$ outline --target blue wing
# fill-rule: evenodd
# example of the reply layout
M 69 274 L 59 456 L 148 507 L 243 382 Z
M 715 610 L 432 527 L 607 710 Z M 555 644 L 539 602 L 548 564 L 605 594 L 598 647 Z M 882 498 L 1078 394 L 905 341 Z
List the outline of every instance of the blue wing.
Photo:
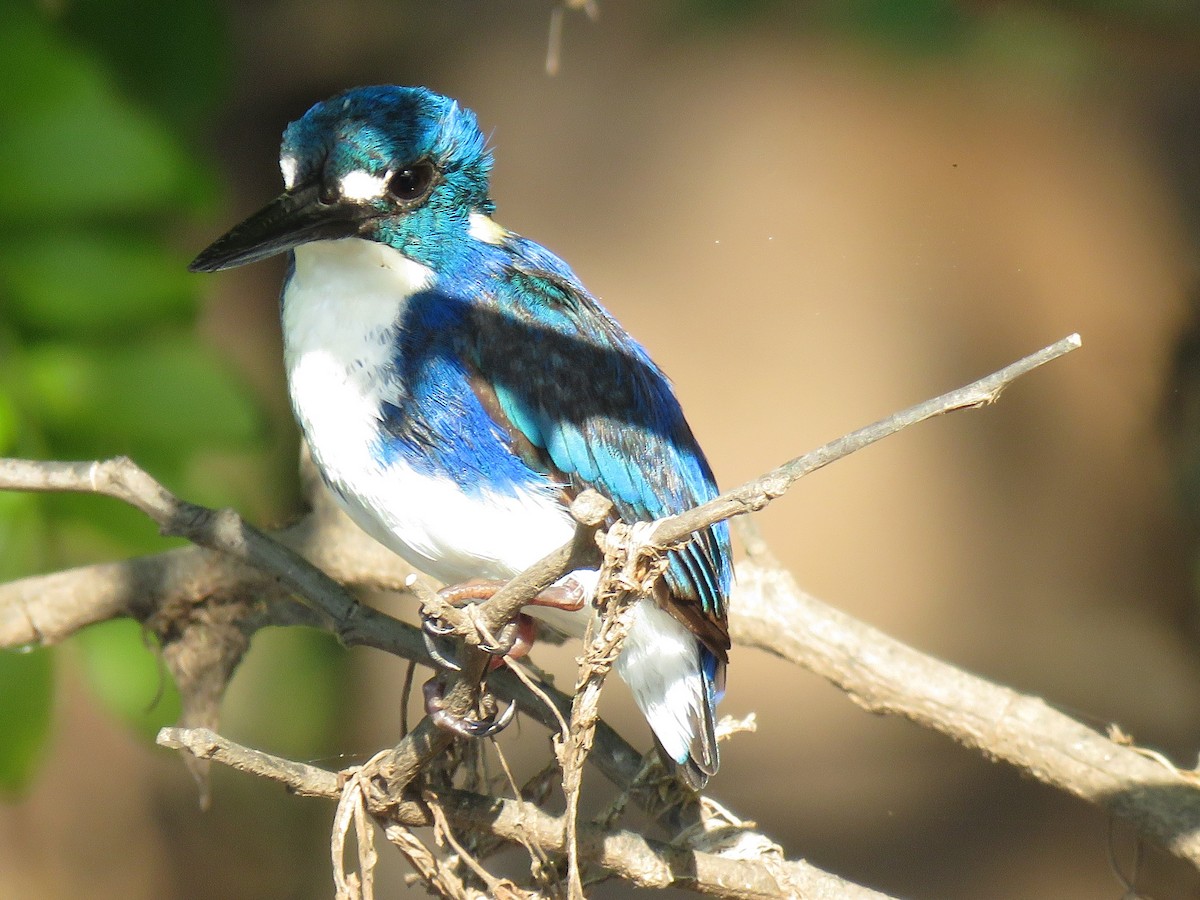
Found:
M 645 521 L 684 511 L 718 495 L 714 478 L 665 376 L 644 351 L 587 292 L 563 262 L 536 243 L 511 235 L 503 246 L 508 257 L 488 304 L 476 307 L 478 341 L 472 352 L 482 377 L 490 384 L 507 422 L 527 442 L 525 454 L 542 458 L 531 460 L 566 476 L 577 491 L 591 486 L 613 501 L 617 514 L 626 521 Z M 732 580 L 728 528 L 722 523 L 698 533 L 685 548 L 671 555 L 665 578 L 673 614 L 685 621 L 714 657 L 712 679 L 720 692 L 728 641 L 725 604 Z

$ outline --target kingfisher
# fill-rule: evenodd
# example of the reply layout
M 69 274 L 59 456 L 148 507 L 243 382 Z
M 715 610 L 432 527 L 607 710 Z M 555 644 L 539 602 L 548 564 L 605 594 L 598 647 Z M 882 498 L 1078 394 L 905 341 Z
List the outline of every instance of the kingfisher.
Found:
M 318 470 L 337 501 L 359 527 L 415 567 L 467 597 L 482 584 L 502 584 L 574 536 L 569 504 L 584 489 L 594 489 L 612 501 L 615 516 L 630 524 L 677 514 L 718 496 L 717 484 L 665 374 L 553 252 L 495 223 L 489 189 L 492 156 L 474 114 L 454 100 L 422 87 L 373 86 L 350 89 L 314 106 L 284 131 L 280 163 L 285 192 L 199 253 L 189 269 L 208 273 L 287 253 L 281 310 L 285 363 L 292 407 Z M 615 666 L 647 720 L 662 755 L 684 783 L 698 790 L 719 767 L 714 708 L 723 693 L 729 646 L 727 608 L 732 572 L 729 530 L 723 522 L 697 532 L 686 545 L 673 551 L 653 592 L 635 601 L 628 636 Z M 531 614 L 566 634 L 582 637 L 593 605 L 598 571 L 580 568 L 526 608 Z

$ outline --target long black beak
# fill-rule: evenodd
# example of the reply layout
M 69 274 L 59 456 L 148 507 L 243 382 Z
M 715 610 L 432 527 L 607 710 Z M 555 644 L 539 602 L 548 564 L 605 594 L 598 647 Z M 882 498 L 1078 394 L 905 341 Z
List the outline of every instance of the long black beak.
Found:
M 202 251 L 188 267 L 191 272 L 213 272 L 262 260 L 312 241 L 350 237 L 357 234 L 364 223 L 380 214 L 368 204 L 341 201 L 323 202 L 319 196 L 319 186 L 314 183 L 298 187 L 279 196 L 264 208 L 237 225 Z

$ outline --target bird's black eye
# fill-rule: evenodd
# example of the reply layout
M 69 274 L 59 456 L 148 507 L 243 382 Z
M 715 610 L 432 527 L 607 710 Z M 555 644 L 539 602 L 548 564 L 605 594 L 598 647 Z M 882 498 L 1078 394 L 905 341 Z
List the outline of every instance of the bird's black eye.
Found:
M 429 161 L 421 161 L 395 172 L 388 181 L 388 189 L 394 198 L 404 203 L 413 203 L 424 198 L 432 186 L 436 172 L 435 167 Z

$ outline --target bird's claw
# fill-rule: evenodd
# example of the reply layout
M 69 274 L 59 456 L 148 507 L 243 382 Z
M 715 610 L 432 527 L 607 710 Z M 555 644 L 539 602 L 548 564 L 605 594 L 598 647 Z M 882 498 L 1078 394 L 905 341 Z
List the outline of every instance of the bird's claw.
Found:
M 501 657 L 508 655 L 518 643 L 520 639 L 520 622 L 515 619 L 502 628 L 496 638 L 495 645 L 482 639 L 478 645 L 478 649 L 492 656 Z
M 428 616 L 423 616 L 421 630 L 424 643 L 427 651 L 434 661 L 443 668 L 453 671 L 461 671 L 462 666 L 458 661 L 453 650 L 449 648 L 454 646 L 453 642 L 446 639 L 454 633 L 454 629 L 446 625 L 436 618 Z
M 434 616 L 423 616 L 421 626 L 423 639 L 428 653 L 440 667 L 453 671 L 461 671 L 462 666 L 456 655 L 453 642 L 446 639 L 455 634 L 455 629 Z M 512 652 L 515 647 L 522 646 L 523 639 L 521 623 L 518 617 L 503 627 L 493 643 L 480 638 L 477 648 L 491 656 L 502 657 Z
M 454 633 L 454 627 L 433 616 L 426 616 L 423 620 L 422 628 L 430 635 L 436 637 L 444 637 Z
M 442 706 L 444 687 L 436 677 L 427 681 L 423 687 L 426 712 L 437 726 L 467 738 L 478 738 L 487 737 L 497 734 L 508 726 L 514 718 L 517 710 L 515 701 L 511 702 L 502 712 L 492 714 L 482 719 L 474 719 L 451 714 Z

